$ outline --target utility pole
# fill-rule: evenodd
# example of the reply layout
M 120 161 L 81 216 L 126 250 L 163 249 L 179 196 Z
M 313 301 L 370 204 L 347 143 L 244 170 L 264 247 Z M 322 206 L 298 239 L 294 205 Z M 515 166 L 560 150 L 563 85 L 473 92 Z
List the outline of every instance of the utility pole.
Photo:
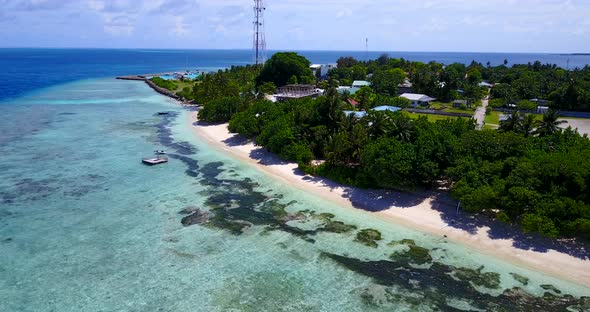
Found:
M 266 45 L 264 27 L 264 12 L 266 8 L 263 0 L 254 0 L 255 5 L 254 6 L 255 19 L 253 23 L 254 27 L 254 33 L 253 44 L 255 55 L 255 64 L 257 65 L 265 63 L 266 51 Z

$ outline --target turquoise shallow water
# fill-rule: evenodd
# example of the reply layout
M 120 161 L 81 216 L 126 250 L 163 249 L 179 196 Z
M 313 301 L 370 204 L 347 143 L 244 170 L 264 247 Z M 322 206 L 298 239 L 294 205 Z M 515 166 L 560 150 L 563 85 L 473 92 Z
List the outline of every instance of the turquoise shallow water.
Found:
M 0 311 L 376 311 L 503 310 L 525 310 L 540 304 L 547 310 L 559 311 L 563 306 L 553 309 L 552 296 L 572 294 L 564 299 L 572 307 L 581 303 L 575 298 L 590 294 L 589 289 L 508 264 L 441 239 L 399 226 L 385 223 L 364 212 L 344 209 L 311 195 L 279 183 L 253 168 L 215 150 L 193 136 L 185 122 L 187 112 L 171 101 L 153 92 L 142 83 L 100 79 L 80 81 L 51 88 L 0 106 L 0 155 Z M 210 213 L 208 223 L 183 227 L 180 211 L 188 207 L 197 207 Z M 138 161 L 157 149 L 170 151 L 171 162 L 163 166 L 145 167 Z M 383 237 L 375 248 L 354 241 L 360 229 L 378 229 Z M 526 283 L 514 278 L 514 273 L 527 279 Z M 160 111 L 171 111 L 169 116 L 156 115 Z M 518 286 L 520 291 L 504 292 Z

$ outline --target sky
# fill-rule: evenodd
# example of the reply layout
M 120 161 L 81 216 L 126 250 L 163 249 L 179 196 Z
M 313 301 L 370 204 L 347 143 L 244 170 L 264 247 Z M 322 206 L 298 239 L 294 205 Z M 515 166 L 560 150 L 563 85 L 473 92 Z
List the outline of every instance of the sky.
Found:
M 590 0 L 336 0 L 266 0 L 265 25 L 267 48 L 271 50 L 365 50 L 365 38 L 369 39 L 369 50 L 374 51 L 513 52 L 550 53 L 590 53 Z M 252 45 L 253 0 L 0 0 L 0 47 L 79 47 L 102 48 L 212 49 L 249 49 Z

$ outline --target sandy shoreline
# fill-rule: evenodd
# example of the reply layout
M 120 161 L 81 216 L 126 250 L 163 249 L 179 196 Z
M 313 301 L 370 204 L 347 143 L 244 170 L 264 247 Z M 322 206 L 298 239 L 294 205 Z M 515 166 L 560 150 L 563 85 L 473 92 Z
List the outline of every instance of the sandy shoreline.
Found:
M 590 288 L 590 260 L 583 260 L 583 255 L 587 255 L 586 251 L 579 252 L 577 257 L 548 247 L 544 248 L 534 247 L 542 250 L 541 252 L 526 248 L 513 247 L 515 243 L 510 235 L 497 235 L 496 226 L 492 229 L 488 226 L 477 223 L 465 214 L 454 220 L 454 203 L 450 200 L 430 198 L 394 192 L 362 190 L 341 186 L 323 179 L 298 174 L 297 164 L 279 161 L 261 148 L 230 133 L 227 129 L 227 124 L 217 125 L 197 125 L 197 112 L 189 112 L 187 121 L 191 126 L 193 133 L 206 141 L 216 148 L 252 165 L 273 177 L 300 189 L 310 192 L 341 206 L 354 209 L 375 215 L 381 219 L 439 236 L 446 235 L 449 240 L 520 266 L 538 271 L 585 286 Z M 522 246 L 531 242 L 517 242 Z

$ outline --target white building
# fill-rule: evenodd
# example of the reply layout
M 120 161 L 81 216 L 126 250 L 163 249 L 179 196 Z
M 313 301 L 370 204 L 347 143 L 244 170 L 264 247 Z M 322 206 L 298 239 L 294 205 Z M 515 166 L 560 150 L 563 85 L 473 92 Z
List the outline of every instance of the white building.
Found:
M 546 106 L 537 106 L 537 111 L 536 109 L 537 114 L 543 114 L 547 113 L 550 109 L 550 107 Z
M 423 94 L 405 93 L 400 95 L 400 97 L 405 98 L 411 101 L 411 107 L 424 106 L 425 106 L 429 105 L 429 102 L 436 100 L 436 99 Z
M 370 86 L 371 84 L 370 82 L 366 81 L 357 80 L 352 83 L 352 86 L 340 86 L 336 89 L 340 94 L 344 93 L 346 90 L 350 95 L 354 95 L 357 91 L 359 91 L 362 86 Z
M 367 81 L 361 80 L 356 80 L 352 82 L 352 87 L 355 88 L 355 87 L 360 89 L 363 86 L 371 86 L 371 83 Z
M 315 76 L 319 79 L 323 79 L 323 78 L 327 77 L 328 73 L 331 69 L 337 68 L 337 64 L 333 63 L 331 64 L 311 64 L 310 68 Z

